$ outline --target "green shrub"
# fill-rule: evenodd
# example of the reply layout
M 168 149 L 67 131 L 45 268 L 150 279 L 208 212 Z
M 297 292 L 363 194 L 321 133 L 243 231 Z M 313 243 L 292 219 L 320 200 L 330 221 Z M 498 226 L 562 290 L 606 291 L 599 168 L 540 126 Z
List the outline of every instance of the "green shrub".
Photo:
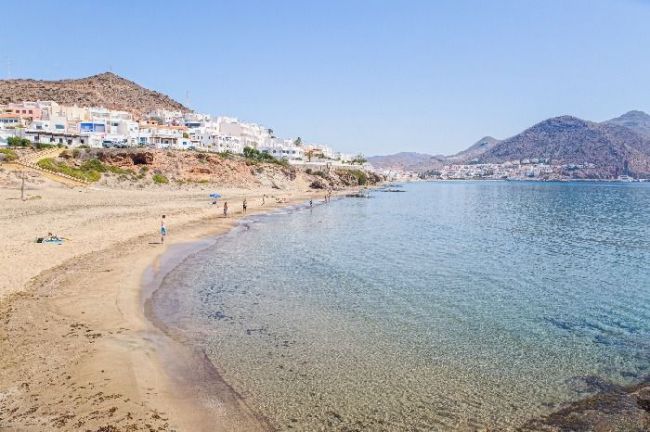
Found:
M 14 136 L 7 138 L 7 142 L 8 146 L 19 147 L 28 147 L 32 146 L 32 142 L 28 139 L 15 136 Z
M 18 159 L 18 157 L 14 150 L 8 149 L 0 149 L 0 154 L 4 154 L 4 161 L 7 162 L 11 162 L 17 159 Z
M 157 184 L 165 184 L 169 183 L 169 181 L 167 177 L 161 174 L 157 174 L 159 173 L 155 174 L 152 177 L 153 182 Z
M 34 143 L 33 146 L 34 147 L 39 150 L 44 149 L 56 148 L 57 146 L 56 144 L 38 143 Z
M 349 172 L 357 179 L 357 183 L 360 185 L 364 185 L 367 183 L 368 179 L 367 174 L 364 172 L 360 170 L 353 170 Z
M 105 165 L 107 171 L 115 174 L 122 175 L 131 175 L 135 174 L 133 170 L 129 169 L 125 169 L 118 167 L 110 165 Z
M 353 158 L 351 162 L 351 164 L 357 164 L 362 165 L 366 163 L 367 161 L 367 159 L 361 154 L 359 154 Z
M 90 159 L 82 164 L 80 168 L 85 171 L 95 171 L 100 172 L 102 173 L 107 171 L 107 168 L 100 160 L 96 159 Z
M 37 162 L 38 166 L 44 169 L 68 175 L 75 178 L 92 182 L 98 181 L 101 177 L 101 173 L 95 170 L 84 168 L 77 168 L 71 167 L 62 162 L 58 162 L 51 158 L 45 158 Z

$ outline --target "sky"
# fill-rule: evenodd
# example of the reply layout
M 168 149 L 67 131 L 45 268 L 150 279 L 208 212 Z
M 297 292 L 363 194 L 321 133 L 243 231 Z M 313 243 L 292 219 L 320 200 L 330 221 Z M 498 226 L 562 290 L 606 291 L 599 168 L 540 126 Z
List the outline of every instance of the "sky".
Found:
M 4 2 L 0 10 L 3 17 L 0 27 L 0 78 L 62 79 L 82 77 L 108 71 L 167 94 L 197 111 L 236 117 L 272 128 L 279 137 L 302 137 L 304 141 L 330 145 L 340 151 L 370 155 L 410 151 L 450 155 L 469 146 L 485 135 L 507 138 L 546 118 L 567 114 L 599 122 L 636 108 L 650 113 L 650 0 L 529 0 L 369 1 L 362 0 L 294 1 L 109 1 L 19 1 Z

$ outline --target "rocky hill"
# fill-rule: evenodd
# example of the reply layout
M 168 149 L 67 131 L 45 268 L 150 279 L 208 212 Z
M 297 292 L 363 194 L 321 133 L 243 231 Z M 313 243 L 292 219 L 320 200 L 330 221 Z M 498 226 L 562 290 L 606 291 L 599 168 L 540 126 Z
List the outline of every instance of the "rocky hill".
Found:
M 502 141 L 479 157 L 479 161 L 498 163 L 510 160 L 531 159 L 536 158 L 547 159 L 553 164 L 594 164 L 604 177 L 626 174 L 633 175 L 646 175 L 650 173 L 650 141 L 629 128 L 609 123 L 595 123 L 569 116 L 562 116 L 543 121 L 515 136 Z
M 449 162 L 461 162 L 470 161 L 478 158 L 482 155 L 496 146 L 499 142 L 501 141 L 497 139 L 490 136 L 486 136 L 478 141 L 467 149 L 456 154 L 448 157 L 445 159 Z
M 368 162 L 375 168 L 381 170 L 390 170 L 416 172 L 422 172 L 440 169 L 443 165 L 445 160 L 444 156 L 437 155 L 437 156 L 427 154 L 411 152 L 402 152 L 397 154 L 382 156 L 373 156 L 368 158 Z
M 603 122 L 603 124 L 616 125 L 625 127 L 647 138 L 650 138 L 650 115 L 642 111 L 634 110 L 626 113 L 616 118 Z
M 437 156 L 415 153 L 399 153 L 394 155 L 369 157 L 369 161 L 377 168 L 403 170 L 422 173 L 439 169 L 442 165 L 476 163 L 500 163 L 513 160 L 534 159 L 544 159 L 555 165 L 590 165 L 589 171 L 579 174 L 587 178 L 609 178 L 621 175 L 628 175 L 645 178 L 650 177 L 650 115 L 640 111 L 631 111 L 616 118 L 600 123 L 583 120 L 572 116 L 560 116 L 543 121 L 508 139 L 499 140 L 489 136 L 483 138 L 465 150 L 450 156 Z
M 49 100 L 66 105 L 91 106 L 101 106 L 111 109 L 128 111 L 133 113 L 137 116 L 150 112 L 156 108 L 186 112 L 191 110 L 168 96 L 158 92 L 147 89 L 135 83 L 110 72 L 100 74 L 80 79 L 69 79 L 53 81 L 25 79 L 0 80 L 0 105 L 12 102 L 43 100 Z

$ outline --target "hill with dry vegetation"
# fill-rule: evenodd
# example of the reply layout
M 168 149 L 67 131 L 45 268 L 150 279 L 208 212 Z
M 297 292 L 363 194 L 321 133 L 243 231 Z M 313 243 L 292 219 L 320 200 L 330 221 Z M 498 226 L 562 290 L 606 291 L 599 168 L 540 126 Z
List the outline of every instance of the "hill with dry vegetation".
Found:
M 63 105 L 92 106 L 101 106 L 111 109 L 131 112 L 137 117 L 157 109 L 162 109 L 187 112 L 191 110 L 167 95 L 143 87 L 131 81 L 109 72 L 79 79 L 49 80 L 20 79 L 0 80 L 0 104 L 25 101 L 54 101 Z

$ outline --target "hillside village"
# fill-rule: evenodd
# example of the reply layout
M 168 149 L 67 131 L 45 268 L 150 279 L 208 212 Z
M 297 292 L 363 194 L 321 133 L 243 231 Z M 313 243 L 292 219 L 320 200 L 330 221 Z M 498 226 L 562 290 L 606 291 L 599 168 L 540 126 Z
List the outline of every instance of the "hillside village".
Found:
M 325 160 L 334 165 L 344 165 L 361 159 L 353 155 L 338 152 L 325 145 L 303 143 L 300 138 L 288 139 L 276 137 L 272 129 L 253 123 L 244 122 L 232 117 L 218 116 L 198 113 L 157 109 L 136 118 L 131 112 L 109 109 L 102 107 L 86 107 L 62 105 L 53 101 L 24 101 L 0 105 L 0 145 L 5 145 L 13 137 L 25 138 L 34 143 L 48 145 L 59 145 L 68 147 L 111 148 L 144 147 L 158 149 L 191 150 L 220 153 L 243 154 L 245 148 L 249 147 L 278 158 L 297 163 Z

